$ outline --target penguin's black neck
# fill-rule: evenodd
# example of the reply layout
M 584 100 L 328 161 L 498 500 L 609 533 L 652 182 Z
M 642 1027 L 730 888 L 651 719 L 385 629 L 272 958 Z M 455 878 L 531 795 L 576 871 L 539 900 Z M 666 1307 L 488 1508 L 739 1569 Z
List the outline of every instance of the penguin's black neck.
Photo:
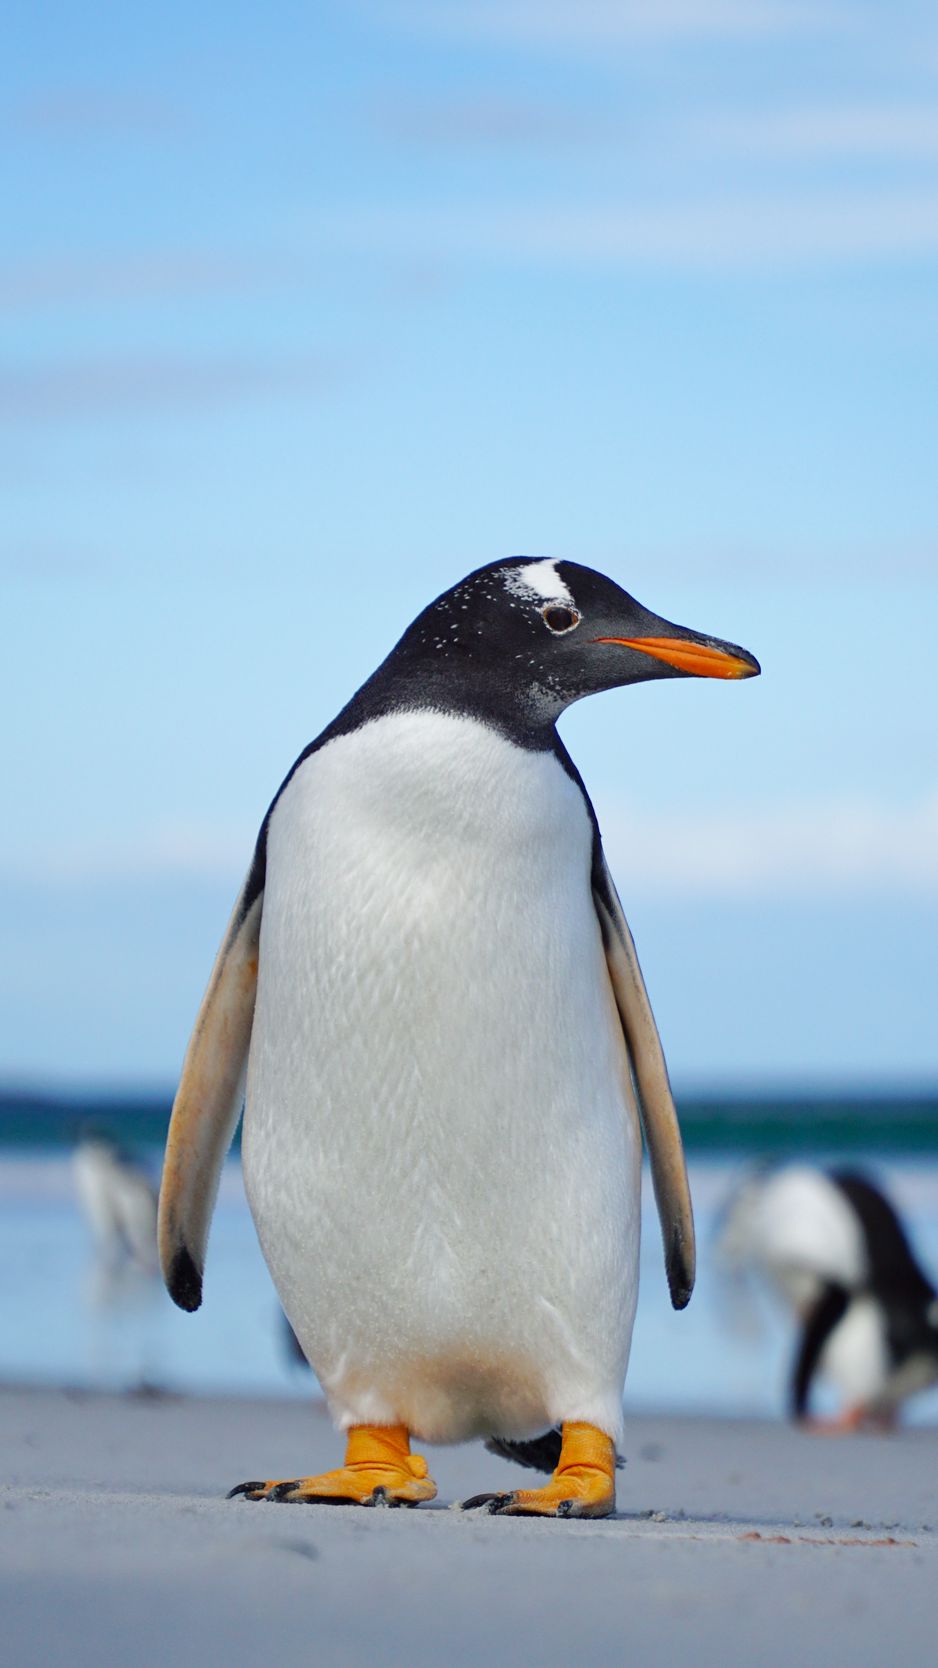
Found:
M 540 684 L 520 685 L 502 674 L 497 664 L 462 663 L 441 652 L 439 661 L 401 653 L 400 646 L 385 660 L 313 743 L 314 748 L 378 719 L 409 711 L 430 711 L 484 723 L 518 746 L 533 751 L 556 751 L 560 744 L 555 722 L 566 703 Z

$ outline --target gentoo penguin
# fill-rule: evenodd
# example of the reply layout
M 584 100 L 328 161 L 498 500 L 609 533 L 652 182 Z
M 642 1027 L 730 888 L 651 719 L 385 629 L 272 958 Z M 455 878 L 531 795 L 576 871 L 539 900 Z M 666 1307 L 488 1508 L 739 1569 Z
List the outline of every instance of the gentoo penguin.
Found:
M 121 1152 L 117 1144 L 104 1134 L 89 1131 L 79 1139 L 73 1158 L 73 1172 L 78 1198 L 90 1226 L 98 1254 L 102 1261 L 112 1267 L 128 1260 L 152 1276 L 157 1272 L 157 1190 L 141 1166 Z
M 938 1296 L 916 1261 L 896 1212 L 880 1190 L 863 1176 L 848 1170 L 825 1171 L 799 1164 L 761 1172 L 747 1182 L 730 1205 L 720 1237 L 721 1261 L 739 1271 L 754 1265 L 772 1283 L 800 1319 L 801 1333 L 793 1364 L 790 1389 L 790 1414 L 819 1428 L 837 1431 L 893 1425 L 901 1402 L 938 1380 Z M 843 1406 L 835 1420 L 808 1420 L 811 1389 L 816 1377 L 827 1379 L 839 1394 Z
M 197 1019 L 171 1120 L 161 1196 L 160 1255 L 169 1292 L 183 1309 L 199 1307 L 207 1232 L 221 1164 L 245 1094 L 242 1157 L 248 1201 L 282 1304 L 348 1441 L 344 1466 L 321 1476 L 242 1484 L 233 1491 L 256 1499 L 409 1505 L 434 1498 L 436 1488 L 409 1438 L 439 1443 L 493 1436 L 510 1444 L 559 1425 L 560 1455 L 548 1486 L 474 1500 L 500 1512 L 598 1517 L 614 1511 L 616 1446 L 637 1289 L 641 1116 L 653 1171 L 673 1305 L 685 1306 L 695 1277 L 693 1224 L 680 1136 L 660 1044 L 631 937 L 605 861 L 592 804 L 554 725 L 568 704 L 591 693 L 661 676 L 751 677 L 760 667 L 747 651 L 661 620 L 604 576 L 572 562 L 515 558 L 480 568 L 424 609 L 369 680 L 291 768 L 266 817 Z

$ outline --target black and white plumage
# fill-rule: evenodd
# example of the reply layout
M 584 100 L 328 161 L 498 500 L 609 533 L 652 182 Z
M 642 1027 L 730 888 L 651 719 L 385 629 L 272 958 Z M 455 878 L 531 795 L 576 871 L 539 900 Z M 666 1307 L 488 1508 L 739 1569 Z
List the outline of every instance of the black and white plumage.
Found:
M 796 1420 L 808 1417 L 812 1389 L 817 1379 L 829 1380 L 842 1401 L 838 1427 L 891 1424 L 903 1400 L 938 1380 L 938 1295 L 916 1260 L 895 1209 L 879 1188 L 863 1175 L 847 1169 L 826 1172 L 805 1164 L 762 1171 L 745 1182 L 728 1209 L 720 1236 L 719 1254 L 725 1267 L 762 1273 L 796 1313 L 801 1328 L 791 1374 L 790 1409 Z
M 199 1307 L 207 1232 L 221 1164 L 246 1091 L 243 1154 L 246 1188 L 260 1239 L 287 1315 L 342 1427 L 401 1425 L 432 1442 L 490 1435 L 517 1441 L 564 1421 L 586 1422 L 616 1439 L 637 1292 L 641 1119 L 649 1149 L 673 1304 L 686 1304 L 694 1281 L 693 1224 L 680 1138 L 661 1048 L 632 941 L 605 861 L 593 806 L 554 725 L 568 704 L 595 691 L 662 676 L 747 677 L 760 669 L 748 652 L 660 620 L 604 576 L 572 563 L 517 559 L 480 569 L 425 609 L 369 681 L 293 766 L 267 814 L 191 1039 L 171 1125 L 161 1201 L 161 1254 L 169 1291 L 183 1308 Z

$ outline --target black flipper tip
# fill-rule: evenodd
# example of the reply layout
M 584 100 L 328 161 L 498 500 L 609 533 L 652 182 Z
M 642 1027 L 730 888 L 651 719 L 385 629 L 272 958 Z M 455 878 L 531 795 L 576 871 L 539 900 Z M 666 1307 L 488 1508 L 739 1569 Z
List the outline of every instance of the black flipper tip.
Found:
M 674 1310 L 683 1310 L 688 1304 L 694 1288 L 693 1253 L 690 1260 L 686 1257 L 683 1243 L 680 1233 L 675 1231 L 666 1258 L 666 1271 L 671 1302 Z
M 202 1299 L 202 1276 L 187 1248 L 183 1247 L 175 1253 L 166 1282 L 167 1288 L 172 1299 L 180 1308 L 188 1312 L 194 1312 L 200 1307 Z

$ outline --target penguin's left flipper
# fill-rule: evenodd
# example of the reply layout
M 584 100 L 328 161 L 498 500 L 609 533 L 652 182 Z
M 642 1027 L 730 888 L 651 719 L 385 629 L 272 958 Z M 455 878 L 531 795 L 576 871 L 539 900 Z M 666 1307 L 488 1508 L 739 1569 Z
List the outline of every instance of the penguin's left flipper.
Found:
M 600 1518 L 612 1515 L 616 1506 L 615 1477 L 617 1457 L 613 1440 L 593 1425 L 568 1421 L 563 1427 L 561 1452 L 550 1483 L 539 1489 L 477 1495 L 461 1503 L 463 1510 L 483 1509 L 490 1515 L 529 1515 L 578 1518 Z
M 237 902 L 219 952 L 192 1032 L 171 1117 L 160 1192 L 158 1229 L 160 1261 L 167 1288 L 176 1305 L 191 1312 L 200 1306 L 206 1243 L 223 1162 L 240 1115 L 245 1071 L 255 1006 L 263 890 L 255 885 L 253 869 Z
M 597 845 L 593 876 L 593 899 L 600 925 L 610 980 L 624 1035 L 649 1159 L 665 1252 L 666 1271 L 673 1307 L 681 1310 L 688 1303 L 694 1286 L 696 1261 L 694 1223 L 681 1135 L 660 1039 L 630 931 L 601 847 Z

